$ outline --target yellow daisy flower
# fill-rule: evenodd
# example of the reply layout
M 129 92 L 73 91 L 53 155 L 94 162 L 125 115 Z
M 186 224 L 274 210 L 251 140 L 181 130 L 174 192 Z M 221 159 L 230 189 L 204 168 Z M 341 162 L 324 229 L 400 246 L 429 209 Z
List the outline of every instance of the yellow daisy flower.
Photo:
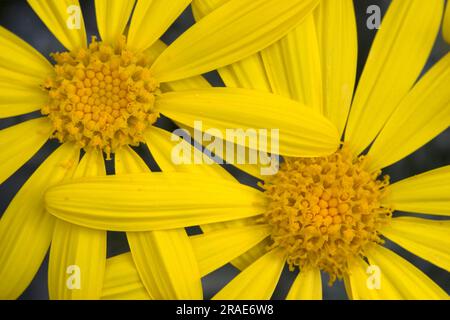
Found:
M 5 181 L 37 152 L 48 139 L 56 138 L 63 144 L 43 162 L 14 197 L 0 220 L 0 298 L 17 298 L 31 281 L 51 244 L 49 267 L 49 298 L 99 298 L 102 290 L 106 251 L 106 233 L 56 220 L 44 210 L 43 194 L 48 187 L 65 179 L 106 174 L 102 153 L 116 154 L 116 172 L 127 172 L 126 161 L 138 157 L 128 146 L 146 143 L 157 151 L 156 141 L 164 142 L 165 137 L 154 125 L 160 113 L 170 116 L 174 121 L 183 122 L 183 117 L 192 114 L 184 111 L 184 103 L 194 106 L 197 98 L 201 106 L 208 105 L 215 99 L 226 105 L 228 100 L 251 99 L 252 92 L 210 88 L 200 74 L 237 61 L 260 50 L 279 39 L 296 26 L 317 6 L 320 0 L 267 0 L 263 2 L 248 0 L 234 0 L 193 26 L 167 48 L 159 38 L 191 1 L 187 0 L 170 1 L 154 0 L 95 1 L 96 17 L 101 40 L 93 39 L 88 45 L 82 14 L 77 0 L 52 1 L 28 0 L 30 6 L 67 51 L 53 54 L 53 65 L 25 42 L 1 26 L 0 31 L 0 119 L 40 110 L 45 117 L 29 120 L 0 131 L 0 144 L 4 147 L 0 156 L 0 184 Z M 200 279 L 189 241 L 183 229 L 158 233 L 128 234 L 137 269 L 143 269 L 151 284 L 162 280 L 166 287 L 158 287 L 151 295 L 155 298 L 202 298 Z M 269 127 L 286 127 L 292 133 L 288 153 L 299 156 L 304 154 L 300 135 L 293 130 L 295 123 L 292 119 L 274 119 L 269 115 L 285 102 L 275 97 L 266 102 L 257 95 L 255 102 L 249 102 L 248 116 L 242 117 L 238 127 L 255 127 L 259 120 Z M 306 129 L 316 133 L 325 128 L 326 143 L 317 142 L 318 151 L 325 154 L 335 149 L 338 142 L 337 135 L 324 117 L 316 116 L 316 123 L 308 123 Z M 178 277 L 172 276 L 174 269 L 166 270 L 165 254 L 170 255 L 178 251 L 176 267 L 184 266 Z M 82 272 L 81 283 L 68 284 L 67 278 L 74 265 Z M 217 110 L 213 118 L 232 128 L 236 123 L 224 121 L 224 114 Z M 240 113 L 239 107 L 226 111 L 236 119 Z M 265 106 L 270 112 L 261 115 L 257 110 Z M 79 163 L 80 148 L 88 153 Z M 148 246 L 154 248 L 153 257 L 148 252 Z M 175 248 L 169 254 L 166 246 Z M 201 119 L 201 112 L 195 116 Z
M 450 167 L 446 166 L 390 184 L 388 179 L 380 176 L 381 170 L 407 156 L 448 128 L 450 121 L 450 53 L 445 56 L 417 81 L 439 31 L 443 8 L 443 1 L 393 1 L 377 34 L 353 98 L 356 69 L 357 43 L 353 4 L 351 0 L 322 1 L 312 17 L 273 46 L 220 72 L 229 75 L 238 86 L 245 81 L 252 87 L 257 86 L 248 78 L 238 78 L 250 68 L 264 70 L 265 78 L 257 80 L 260 86 L 267 79 L 271 90 L 309 104 L 330 119 L 343 136 L 343 146 L 331 155 L 310 158 L 286 157 L 277 174 L 267 178 L 258 190 L 221 176 L 219 168 L 213 167 L 206 175 L 187 168 L 190 173 L 166 172 L 157 174 L 78 179 L 51 188 L 46 195 L 46 209 L 52 214 L 71 223 L 102 230 L 110 227 L 131 232 L 200 225 L 206 233 L 190 238 L 203 275 L 231 261 L 243 271 L 215 295 L 214 299 L 270 299 L 285 265 L 301 269 L 287 295 L 288 299 L 322 299 L 321 269 L 328 273 L 331 281 L 343 277 L 349 297 L 355 299 L 448 299 L 448 294 L 416 267 L 383 245 L 383 236 L 444 270 L 450 271 L 450 224 L 448 220 L 435 220 L 410 216 L 392 217 L 393 210 L 430 215 L 450 216 Z M 146 298 L 146 292 L 128 253 L 109 259 L 105 280 L 106 296 Z M 167 157 L 162 171 L 176 170 Z M 298 67 L 304 63 L 309 60 L 309 71 Z M 115 279 L 120 271 L 124 276 L 119 284 Z M 299 40 L 307 41 L 305 46 L 299 46 Z

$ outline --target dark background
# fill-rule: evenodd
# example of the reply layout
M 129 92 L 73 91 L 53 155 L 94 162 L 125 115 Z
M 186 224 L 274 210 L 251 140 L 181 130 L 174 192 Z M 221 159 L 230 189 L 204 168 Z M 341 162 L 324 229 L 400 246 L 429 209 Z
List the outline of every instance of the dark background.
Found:
M 0 0 L 0 25 L 15 33 L 47 57 L 52 52 L 65 50 L 62 46 L 34 13 L 25 0 Z M 423 147 L 403 160 L 385 169 L 385 173 L 390 175 L 392 182 L 426 171 L 442 166 L 450 164 L 449 144 L 450 140 L 450 129 L 447 130 Z M 0 186 L 0 215 L 5 211 L 9 202 L 20 187 L 37 167 L 59 144 L 55 141 L 49 141 L 31 160 Z M 358 78 L 361 72 L 372 42 L 377 30 L 369 30 L 366 26 L 366 8 L 370 5 L 379 5 L 383 15 L 390 4 L 390 0 L 354 0 L 357 18 L 359 43 Z M 386 245 L 414 264 L 428 275 L 449 293 L 450 289 L 450 279 L 447 272 L 419 258 L 388 241 Z M 239 272 L 235 267 L 227 265 L 203 278 L 203 283 L 205 298 L 210 298 Z M 27 290 L 22 294 L 21 299 L 48 299 L 47 286 L 47 257 L 35 278 Z M 189 7 L 173 25 L 162 38 L 168 45 L 194 23 L 191 10 Z M 94 0 L 80 0 L 88 36 L 98 35 L 95 18 Z M 124 234 L 116 232 L 108 232 L 108 257 L 124 252 L 129 251 Z M 337 281 L 333 287 L 328 287 L 327 282 L 328 277 L 323 274 L 324 299 L 347 299 L 346 293 L 342 282 Z M 296 274 L 290 272 L 285 268 L 278 286 L 273 296 L 274 300 L 284 298 Z M 449 46 L 445 44 L 440 33 L 424 71 L 428 69 L 445 54 L 449 51 Z M 36 112 L 27 115 L 4 119 L 0 119 L 0 130 L 31 118 L 39 117 L 40 113 Z M 204 76 L 215 86 L 224 86 L 216 72 L 211 72 Z M 236 170 L 231 169 L 234 175 L 244 183 L 252 184 L 255 182 Z M 141 154 L 147 154 L 147 160 L 152 161 L 145 147 L 138 148 Z M 162 120 L 161 126 L 171 125 Z M 189 233 L 195 233 L 196 229 L 191 229 Z M 439 220 L 443 217 L 434 217 Z M 6 146 L 0 146 L 0 150 Z

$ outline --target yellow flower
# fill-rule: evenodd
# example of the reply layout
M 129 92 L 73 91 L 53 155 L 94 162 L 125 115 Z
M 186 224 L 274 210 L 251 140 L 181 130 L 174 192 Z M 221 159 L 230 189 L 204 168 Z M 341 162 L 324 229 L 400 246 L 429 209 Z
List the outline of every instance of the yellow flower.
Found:
M 226 82 L 233 86 L 259 87 L 299 100 L 327 116 L 343 136 L 343 146 L 333 154 L 311 158 L 287 157 L 276 175 L 266 178 L 259 191 L 226 177 L 216 166 L 186 168 L 187 173 L 166 172 L 152 175 L 135 175 L 86 179 L 68 182 L 52 188 L 45 194 L 48 212 L 63 220 L 91 228 L 121 230 L 131 232 L 200 225 L 205 234 L 192 237 L 194 253 L 198 261 L 201 274 L 206 274 L 231 261 L 243 271 L 215 295 L 214 299 L 267 299 L 271 297 L 286 261 L 293 269 L 299 267 L 300 271 L 288 294 L 287 299 L 318 299 L 322 297 L 321 269 L 330 274 L 330 279 L 343 278 L 349 297 L 355 299 L 445 299 L 449 296 L 426 275 L 403 258 L 383 246 L 383 236 L 424 259 L 450 272 L 450 221 L 411 217 L 390 217 L 393 210 L 444 216 L 450 216 L 450 165 L 390 184 L 387 178 L 380 179 L 380 170 L 412 153 L 447 128 L 450 122 L 450 93 L 448 89 L 450 78 L 450 53 L 445 56 L 417 81 L 438 33 L 443 10 L 443 1 L 393 1 L 377 34 L 353 99 L 353 89 L 355 81 L 357 48 L 355 19 L 352 0 L 322 1 L 316 12 L 285 38 L 258 54 L 219 71 Z M 109 260 L 105 285 L 109 290 L 107 295 L 147 297 L 128 253 Z M 122 271 L 124 281 L 117 284 L 108 268 Z M 170 171 L 176 170 L 167 157 L 161 170 Z M 254 75 L 263 74 L 263 78 L 245 77 L 246 73 Z M 197 18 L 200 6 L 208 1 L 198 1 Z
M 193 26 L 167 48 L 159 38 L 189 4 L 189 0 L 166 1 L 158 0 L 95 1 L 96 15 L 101 41 L 93 38 L 89 46 L 78 0 L 51 1 L 29 0 L 29 4 L 47 27 L 68 51 L 53 54 L 53 66 L 33 48 L 4 28 L 0 28 L 0 117 L 4 118 L 39 110 L 46 116 L 21 123 L 0 131 L 0 143 L 3 148 L 0 158 L 0 183 L 4 181 L 33 156 L 49 138 L 56 138 L 63 144 L 44 161 L 15 196 L 0 220 L 0 297 L 17 298 L 31 281 L 51 244 L 49 268 L 49 298 L 100 298 L 102 290 L 106 250 L 106 230 L 99 231 L 53 219 L 44 209 L 43 194 L 48 187 L 63 180 L 78 177 L 106 175 L 102 151 L 116 154 L 116 173 L 129 172 L 128 161 L 137 162 L 141 171 L 149 170 L 129 146 L 146 142 L 154 153 L 169 140 L 164 131 L 152 126 L 161 112 L 181 124 L 185 116 L 202 117 L 184 110 L 185 101 L 194 106 L 196 98 L 203 105 L 210 104 L 212 97 L 226 106 L 228 100 L 250 99 L 251 92 L 209 88 L 208 82 L 199 75 L 239 60 L 260 50 L 279 39 L 296 26 L 315 8 L 320 0 L 269 0 L 262 2 L 234 0 Z M 162 232 L 130 233 L 128 237 L 135 262 L 147 283 L 156 285 L 151 292 L 152 298 L 202 298 L 199 275 L 190 244 L 184 229 Z M 274 98 L 270 101 L 261 103 L 271 112 L 253 117 L 260 104 L 250 102 L 249 115 L 238 125 L 254 128 L 259 120 L 271 127 L 286 127 L 293 132 L 294 121 L 272 118 L 270 114 L 285 101 Z M 316 125 L 331 128 L 325 135 L 329 138 L 327 143 L 317 145 L 320 152 L 327 153 L 335 149 L 338 142 L 336 133 L 324 118 L 316 117 Z M 73 266 L 79 267 L 81 284 L 71 277 L 71 289 L 67 281 Z M 293 155 L 303 155 L 301 144 L 295 142 L 288 148 Z M 179 259 L 176 271 L 166 263 L 173 258 Z M 223 120 L 223 113 L 217 111 L 210 119 Z M 229 111 L 236 119 L 242 105 Z M 232 127 L 237 123 L 223 121 L 223 126 Z M 87 153 L 79 163 L 80 149 Z M 318 133 L 313 124 L 309 124 L 311 131 Z M 290 139 L 300 138 L 295 132 Z M 127 23 L 133 10 L 129 28 Z

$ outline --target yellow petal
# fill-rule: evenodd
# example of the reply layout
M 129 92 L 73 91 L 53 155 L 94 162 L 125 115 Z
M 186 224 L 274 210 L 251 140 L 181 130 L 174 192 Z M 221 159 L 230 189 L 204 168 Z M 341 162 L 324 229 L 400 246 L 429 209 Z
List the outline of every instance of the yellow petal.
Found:
M 195 148 L 187 142 L 183 140 L 175 141 L 172 133 L 156 127 L 150 127 L 145 134 L 145 139 L 150 150 L 154 158 L 161 170 L 165 172 L 170 171 L 175 171 L 195 174 L 226 179 L 234 181 L 231 175 L 227 173 L 224 169 L 217 164 L 206 164 L 202 162 L 204 157 L 207 158 L 199 149 Z M 173 159 L 177 159 L 177 154 L 173 155 L 176 145 L 182 146 L 182 149 L 189 150 L 189 154 L 191 155 L 191 163 L 187 163 L 175 164 Z
M 266 152 L 275 151 L 272 153 L 278 154 L 271 141 L 276 138 L 272 129 L 279 130 L 279 153 L 288 156 L 321 156 L 329 154 L 335 151 L 339 144 L 339 137 L 336 129 L 328 120 L 312 109 L 304 106 L 297 102 L 277 95 L 250 90 L 229 88 L 212 88 L 178 92 L 165 93 L 158 98 L 155 104 L 162 114 L 193 128 L 196 121 L 202 121 L 203 131 L 213 128 L 221 131 L 222 139 L 243 145 L 242 141 L 226 134 L 226 129 L 239 129 L 246 130 L 251 129 L 253 133 L 267 134 L 267 144 L 268 150 L 261 150 Z M 255 131 L 263 128 L 265 131 Z
M 414 176 L 400 181 L 389 186 L 388 192 L 387 196 L 383 199 L 384 206 L 392 206 L 396 210 L 437 215 L 450 215 L 450 186 L 448 182 L 450 181 L 450 165 L 449 165 Z
M 245 88 L 268 92 L 271 91 L 270 83 L 265 71 L 262 58 L 259 54 L 255 54 L 247 58 L 243 59 L 228 66 L 220 68 L 217 70 L 226 87 L 235 88 Z
M 272 240 L 270 238 L 266 238 L 261 242 L 241 255 L 230 262 L 235 267 L 240 270 L 244 270 L 245 269 L 262 256 L 267 252 L 267 248 L 272 244 Z
M 43 83 L 45 78 L 52 72 L 52 68 L 49 62 L 32 47 L 15 35 L 4 28 L 0 26 L 0 118 L 10 117 L 34 111 L 40 109 L 48 100 L 48 96 L 39 86 Z
M 160 87 L 162 92 L 174 91 L 178 91 L 202 88 L 207 88 L 211 86 L 207 80 L 203 76 L 198 75 L 190 78 L 169 82 L 165 83 L 161 83 Z M 156 40 L 156 42 L 148 49 L 145 52 L 153 63 L 159 56 L 168 46 L 160 40 Z
M 136 50 L 142 51 L 149 47 L 162 35 L 189 4 L 193 0 L 175 0 L 171 1 L 161 0 L 139 0 L 133 14 L 128 35 L 128 45 Z
M 320 60 L 319 50 L 315 25 L 313 15 L 309 15 L 302 24 L 289 33 L 279 41 L 261 52 L 269 81 L 273 92 L 295 100 L 315 109 L 320 113 L 322 112 L 322 84 Z
M 242 254 L 231 261 L 231 264 L 240 270 L 243 270 L 249 266 L 267 252 L 267 248 L 271 245 L 271 239 L 267 237 Z M 261 216 L 257 216 L 249 218 L 233 220 L 229 221 L 209 224 L 203 225 L 200 226 L 205 235 L 209 235 L 211 233 L 218 232 L 225 229 L 230 230 L 252 227 L 256 227 L 260 222 Z
M 106 256 L 106 232 L 102 230 L 95 230 L 77 226 L 58 219 L 55 225 L 50 253 L 49 268 L 49 295 L 51 300 L 70 299 L 99 299 L 101 295 Z
M 48 101 L 48 95 L 37 86 L 32 87 L 28 87 L 24 84 L 18 85 L 14 83 L 1 82 L 3 80 L 0 80 L 0 118 L 11 117 L 28 113 L 41 109 Z
M 50 136 L 52 129 L 51 125 L 47 118 L 37 118 L 39 119 L 29 120 L 0 131 L 0 143 L 3 147 L 0 156 L 0 161 L 1 165 L 0 170 L 0 184 L 2 183 L 33 156 L 44 144 Z
M 448 90 L 448 85 L 450 81 L 450 53 L 436 63 L 415 86 L 400 104 L 381 131 L 370 149 L 368 154 L 370 161 L 368 169 L 375 171 L 380 169 L 400 160 L 418 149 L 446 129 L 447 129 L 450 123 L 450 90 Z
M 443 26 L 443 36 L 446 41 L 450 44 L 450 6 L 448 2 L 447 3 L 444 17 Z
M 168 172 L 162 173 L 127 175 L 92 178 L 85 178 L 63 183 L 48 190 L 46 194 L 46 202 L 47 210 L 54 215 L 64 220 L 87 227 L 117 231 L 146 231 L 189 226 L 236 219 L 258 215 L 263 211 L 265 200 L 260 192 L 254 189 L 229 180 L 211 179 L 207 177 L 183 173 Z M 232 198 L 233 202 L 228 201 Z
M 71 224 L 61 220 L 57 220 L 55 224 L 50 252 L 48 277 L 49 285 L 49 293 L 50 299 L 56 300 L 79 299 L 99 299 L 101 296 L 106 259 L 106 232 L 102 230 L 97 230 L 86 228 Z M 106 172 L 102 153 L 97 151 L 88 151 L 80 162 L 73 177 L 105 175 Z
M 2 217 L 0 221 L 0 299 L 15 299 L 21 294 L 31 281 L 38 269 L 48 249 L 52 237 L 54 218 L 49 214 L 45 212 L 44 201 L 45 190 L 50 186 L 62 180 L 65 176 L 70 174 L 76 165 L 79 151 L 74 145 L 66 144 L 59 148 L 45 160 L 27 181 L 12 200 Z
M 315 13 L 317 32 L 321 57 L 322 76 L 324 97 L 323 105 L 324 113 L 328 119 L 332 121 L 338 129 L 340 134 L 343 133 L 349 112 L 355 84 L 358 51 L 356 22 L 353 4 L 353 0 L 325 0 L 320 3 Z
M 404 259 L 392 251 L 381 246 L 378 245 L 367 254 L 370 263 L 379 267 L 381 271 L 381 286 L 383 286 L 383 279 L 387 278 L 398 291 L 404 299 L 448 299 L 448 295 L 435 283 L 426 275 L 421 271 Z
M 272 295 L 282 271 L 285 264 L 285 255 L 278 249 L 274 249 L 263 256 L 239 274 L 214 296 L 213 299 L 218 300 L 266 300 L 270 299 Z
M 227 87 L 254 89 L 269 92 L 271 91 L 270 84 L 265 71 L 263 62 L 260 53 L 257 53 L 223 68 L 218 69 L 219 74 Z M 200 20 L 205 16 L 231 0 L 194 0 L 192 3 L 192 9 L 196 21 Z
M 35 49 L 20 38 L 4 28 L 0 26 L 0 83 L 9 84 L 14 84 L 29 87 L 33 86 L 38 87 L 53 70 L 51 64 Z
M 279 159 L 272 160 L 264 154 L 260 155 L 256 154 L 259 159 L 270 160 L 270 162 L 266 162 L 256 161 L 256 163 L 249 163 L 250 152 L 253 151 L 247 147 L 232 154 L 232 161 L 227 161 L 226 146 L 226 141 L 215 136 L 213 143 L 209 138 L 203 141 L 202 136 L 198 135 L 200 133 L 192 128 L 181 123 L 175 122 L 180 128 L 186 130 L 186 134 L 190 135 L 189 139 L 201 143 L 204 149 L 203 153 L 196 148 L 192 150 L 192 162 L 195 164 L 210 164 L 207 166 L 196 166 L 188 165 L 181 169 L 184 171 L 189 170 L 188 172 L 192 172 L 193 169 L 200 173 L 202 171 L 206 174 L 214 174 L 223 178 L 234 180 L 235 178 L 220 166 L 216 164 L 211 163 L 212 160 L 209 154 L 215 154 L 217 158 L 215 162 L 232 164 L 235 167 L 261 180 L 265 179 L 267 176 L 263 175 L 261 169 L 265 167 L 270 171 L 270 166 L 274 165 Z M 181 141 L 177 138 L 168 137 L 172 140 L 177 139 L 172 144 L 167 154 L 171 153 L 174 147 L 184 148 L 185 142 Z M 217 146 L 216 142 L 221 144 L 224 147 L 222 151 L 223 154 L 218 154 L 212 145 Z M 209 168 L 213 170 L 207 170 Z
M 230 1 L 231 0 L 193 0 L 192 3 L 192 10 L 195 20 L 200 20 L 204 17 L 212 12 Z
M 144 284 L 151 297 L 155 299 L 201 299 L 203 297 L 199 270 L 190 241 L 184 229 L 146 232 L 128 232 L 127 236 L 134 261 Z
M 119 175 L 123 174 L 132 173 L 139 173 L 150 172 L 150 170 L 146 164 L 140 156 L 133 150 L 128 146 L 126 146 L 118 150 L 115 154 L 115 173 Z
M 393 218 L 390 225 L 386 227 L 381 231 L 384 236 L 395 242 L 407 250 L 440 267 L 450 272 L 450 221 L 437 221 L 408 217 Z
M 102 41 L 110 43 L 114 43 L 121 35 L 126 26 L 135 3 L 135 0 L 123 0 L 119 1 L 101 0 L 95 0 L 96 19 L 98 28 Z
M 155 77 L 162 82 L 177 80 L 204 73 L 227 65 L 247 57 L 275 42 L 296 26 L 300 24 L 303 20 L 314 8 L 318 4 L 319 0 L 268 0 L 263 2 L 250 0 L 231 0 L 198 22 L 180 37 L 160 56 L 152 67 Z
M 28 0 L 28 2 L 34 11 L 53 34 L 68 50 L 74 50 L 82 47 L 86 47 L 86 34 L 83 17 L 80 5 L 78 0 L 62 0 L 54 1 Z
M 356 91 L 347 125 L 345 140 L 355 154 L 362 152 L 374 139 L 389 117 L 412 86 L 420 74 L 431 50 L 438 32 L 443 10 L 443 1 L 437 0 L 424 1 L 419 0 L 404 1 L 400 0 L 394 0 L 390 6 L 377 33 Z
M 140 278 L 130 253 L 127 253 L 119 255 L 107 259 L 102 295 L 102 299 L 111 300 L 149 300 L 150 298 Z
M 394 280 L 381 270 L 379 266 L 373 265 L 369 266 L 363 259 L 357 258 L 349 264 L 349 275 L 344 278 L 346 291 L 349 298 L 353 300 L 397 300 L 404 299 L 403 295 L 395 285 Z
M 204 234 L 191 237 L 196 257 L 200 261 L 199 266 L 201 266 L 200 274 L 205 275 L 217 269 L 247 251 L 260 242 L 269 235 L 269 229 L 267 225 L 258 225 L 256 226 L 252 226 L 236 228 L 229 228 L 211 232 Z
M 101 152 L 96 149 L 92 150 L 88 150 L 78 165 L 73 177 L 74 178 L 91 177 L 102 176 L 106 175 L 106 170 L 103 156 L 102 152 Z
M 310 269 L 301 271 L 292 285 L 288 294 L 286 298 L 288 300 L 322 300 L 322 283 L 320 271 L 319 269 L 312 268 Z
M 176 171 L 227 179 L 235 179 L 217 164 L 194 164 L 204 156 L 198 149 L 193 147 L 184 140 L 178 142 L 172 141 L 172 134 L 164 130 L 152 126 L 145 134 L 145 138 L 152 154 L 159 167 L 165 172 Z M 253 262 L 264 253 L 268 243 L 264 240 L 260 245 L 256 245 L 246 253 L 233 260 L 232 263 L 241 270 Z M 192 156 L 193 164 L 187 164 L 175 165 L 172 159 L 172 152 L 177 143 L 182 144 L 189 152 Z M 225 228 L 249 225 L 245 223 L 236 223 L 242 220 L 233 220 L 228 222 L 204 225 L 202 225 L 202 230 L 210 232 L 213 230 L 222 230 Z M 118 158 L 116 153 L 116 162 Z M 116 168 L 117 171 L 117 163 Z
M 167 231 L 139 232 L 132 232 L 126 233 L 134 261 L 145 286 L 150 296 L 155 299 L 201 299 L 203 295 L 198 267 L 194 254 L 191 243 L 184 229 L 178 229 Z M 149 172 L 148 168 L 143 161 L 134 151 L 127 146 L 128 150 L 121 150 L 120 153 L 116 153 L 116 174 L 130 173 Z
M 212 234 L 194 236 L 190 238 L 201 276 L 207 275 L 210 271 L 215 269 L 228 262 L 230 256 L 234 255 L 237 249 L 232 247 L 237 244 L 233 238 L 228 238 L 233 235 L 240 235 L 242 240 L 246 243 L 239 243 L 238 247 L 242 249 L 246 246 L 249 247 L 259 240 L 266 233 L 262 227 L 248 227 L 231 230 L 210 232 Z M 130 253 L 126 253 L 107 259 L 105 277 L 102 299 L 151 299 L 145 288 L 137 271 L 136 266 Z M 225 250 L 225 255 L 216 254 L 216 252 L 221 252 Z M 214 246 L 209 243 L 212 241 L 219 245 Z M 233 241 L 226 242 L 227 239 Z

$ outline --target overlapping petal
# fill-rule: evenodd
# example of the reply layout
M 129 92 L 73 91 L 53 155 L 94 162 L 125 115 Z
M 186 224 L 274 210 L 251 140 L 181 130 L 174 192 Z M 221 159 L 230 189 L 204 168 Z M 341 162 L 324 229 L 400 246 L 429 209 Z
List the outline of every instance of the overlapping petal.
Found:
M 70 144 L 64 144 L 46 159 L 27 181 L 11 202 L 0 220 L 0 297 L 4 299 L 15 299 L 24 291 L 37 271 L 45 256 L 51 241 L 55 219 L 45 211 L 44 200 L 44 194 L 48 187 L 59 182 L 67 176 L 72 175 L 78 161 L 78 148 Z
M 400 102 L 411 88 L 420 74 L 432 48 L 439 29 L 443 10 L 443 2 L 439 0 L 424 1 L 418 0 L 405 1 L 399 0 L 393 0 L 385 16 L 373 43 L 357 88 L 351 109 L 345 135 L 345 140 L 355 154 L 359 154 L 371 143 Z
M 303 20 L 318 4 L 319 0 L 267 0 L 263 1 L 245 0 L 231 0 L 198 22 L 175 41 L 156 61 L 152 68 L 155 75 L 162 82 L 177 80 L 204 73 L 227 65 L 247 57 L 275 42 L 296 26 L 300 24 Z

